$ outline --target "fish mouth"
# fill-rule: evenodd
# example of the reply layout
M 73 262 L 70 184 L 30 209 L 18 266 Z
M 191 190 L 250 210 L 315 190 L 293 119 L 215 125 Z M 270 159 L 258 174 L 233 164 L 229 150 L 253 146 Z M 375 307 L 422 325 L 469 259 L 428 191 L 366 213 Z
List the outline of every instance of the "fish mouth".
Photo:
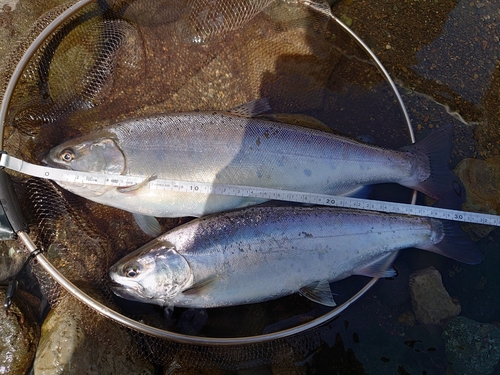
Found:
M 108 285 L 110 285 L 109 286 L 113 292 L 113 293 L 122 298 L 129 299 L 133 295 L 129 293 L 132 289 L 132 288 L 128 286 L 126 286 L 113 280 L 111 280 Z
M 51 153 L 47 152 L 43 154 L 41 158 L 40 163 L 43 165 L 50 165 L 50 161 L 48 159 L 50 154 Z
M 116 281 L 112 279 L 108 284 L 113 293 L 119 297 L 125 299 L 133 301 L 140 302 L 144 303 L 145 301 L 139 297 L 140 295 L 137 289 L 132 286 L 125 285 Z M 138 288 L 141 289 L 143 288 Z
M 110 282 L 109 280 L 108 286 L 109 284 L 110 288 L 114 290 L 115 289 L 119 289 L 125 286 L 123 286 L 123 285 L 113 280 L 111 280 Z
M 111 279 L 108 284 L 113 291 L 131 290 L 133 287 L 120 283 L 112 279 Z

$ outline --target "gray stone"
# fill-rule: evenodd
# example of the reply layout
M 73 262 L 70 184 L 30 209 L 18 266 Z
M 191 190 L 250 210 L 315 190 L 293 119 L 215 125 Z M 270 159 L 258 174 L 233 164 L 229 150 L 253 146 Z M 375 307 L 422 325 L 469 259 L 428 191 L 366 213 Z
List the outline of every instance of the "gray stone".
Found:
M 42 334 L 34 365 L 34 373 L 38 375 L 77 374 L 99 375 L 126 374 L 154 374 L 154 366 L 149 362 L 141 358 L 133 337 L 127 330 L 108 319 L 90 310 L 65 293 L 63 293 L 58 304 L 51 310 L 42 327 Z
M 443 337 L 445 341 L 445 348 L 447 359 L 455 375 L 487 375 L 493 372 L 500 358 L 500 328 L 490 324 L 477 322 L 462 316 L 460 316 L 451 320 L 443 333 Z
M 410 281 L 409 281 L 412 304 L 416 319 L 423 324 L 440 324 L 447 319 L 459 315 L 461 311 L 461 307 L 458 303 L 454 303 L 452 299 L 444 287 L 442 281 L 441 274 L 432 266 L 422 270 L 416 271 L 410 275 Z
M 0 337 L 3 337 L 0 341 L 0 374 L 25 374 L 31 366 L 34 358 L 37 345 L 40 335 L 40 328 L 37 323 L 28 304 L 22 298 L 23 293 L 19 291 L 13 300 L 8 313 L 4 308 L 0 308 Z M 5 289 L 0 289 L 0 301 L 5 301 Z
M 0 241 L 0 282 L 5 282 L 16 274 L 20 269 L 28 256 L 28 252 L 21 249 L 17 241 Z
M 457 166 L 454 171 L 463 183 L 466 191 L 466 201 L 462 207 L 464 211 L 478 212 L 496 215 L 500 202 L 500 197 L 498 193 L 500 186 L 500 157 L 495 156 L 485 160 L 477 159 L 463 159 Z M 476 238 L 479 239 L 487 236 L 496 227 L 492 226 L 473 224 L 466 224 L 465 229 Z

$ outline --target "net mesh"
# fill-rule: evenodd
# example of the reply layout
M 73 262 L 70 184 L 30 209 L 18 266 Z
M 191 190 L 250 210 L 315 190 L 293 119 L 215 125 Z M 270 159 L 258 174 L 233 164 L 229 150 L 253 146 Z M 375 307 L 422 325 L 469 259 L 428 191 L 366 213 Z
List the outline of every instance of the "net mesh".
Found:
M 397 129 L 382 125 L 399 116 L 395 103 L 376 68 L 361 52 L 355 43 L 328 17 L 329 6 L 321 2 L 254 0 L 155 0 L 95 1 L 69 19 L 48 39 L 30 60 L 14 93 L 6 120 L 5 149 L 11 155 L 38 164 L 44 153 L 62 141 L 124 118 L 168 111 L 227 109 L 259 97 L 269 98 L 275 112 L 306 114 L 319 119 L 335 130 L 353 135 L 363 134 L 371 128 L 378 144 L 392 146 L 408 142 L 405 128 Z M 30 222 L 32 236 L 44 250 L 49 261 L 67 278 L 81 289 L 114 309 L 135 317 L 150 325 L 179 332 L 189 332 L 180 323 L 186 316 L 181 308 L 174 324 L 168 323 L 156 309 L 137 312 L 137 306 L 117 306 L 108 286 L 108 269 L 116 260 L 150 240 L 134 223 L 130 214 L 77 197 L 47 181 L 16 176 L 17 189 Z M 302 361 L 322 344 L 321 333 L 331 328 L 323 326 L 293 337 L 258 344 L 230 346 L 189 345 L 152 337 L 127 329 L 105 318 L 96 318 L 97 312 L 81 307 L 82 327 L 89 336 L 101 341 L 112 341 L 100 327 L 104 320 L 129 338 L 122 351 L 174 369 L 199 368 L 229 370 L 250 368 L 271 363 L 275 372 L 292 373 L 298 371 L 293 364 Z M 293 296 L 263 304 L 210 311 L 207 323 L 199 334 L 219 337 L 260 335 L 265 329 L 278 330 L 287 326 L 279 324 L 289 320 L 305 322 L 325 312 L 314 310 L 313 305 L 301 297 Z M 50 22 L 73 3 L 69 2 L 60 5 L 36 3 L 47 10 L 19 40 L 1 66 L 0 87 L 3 94 L 9 78 L 27 46 Z M 50 278 L 40 266 L 34 266 L 34 273 L 53 310 L 60 304 L 80 306 Z M 162 229 L 167 230 L 189 219 L 161 219 Z M 363 105 L 369 115 L 354 114 L 356 105 Z

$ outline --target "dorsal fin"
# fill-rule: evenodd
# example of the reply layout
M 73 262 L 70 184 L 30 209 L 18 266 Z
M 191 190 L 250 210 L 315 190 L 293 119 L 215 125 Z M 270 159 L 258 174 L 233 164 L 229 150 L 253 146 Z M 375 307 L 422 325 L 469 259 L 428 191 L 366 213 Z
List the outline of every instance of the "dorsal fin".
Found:
M 266 98 L 260 98 L 240 105 L 232 109 L 228 110 L 229 113 L 236 116 L 250 118 L 258 116 L 262 114 L 271 110 L 271 108 L 269 104 L 269 100 Z
M 283 123 L 289 124 L 326 132 L 331 133 L 335 133 L 328 126 L 321 121 L 313 117 L 308 115 L 300 114 L 292 113 L 294 114 L 284 113 L 277 113 L 272 115 L 269 119 Z M 264 118 L 268 118 L 267 114 Z

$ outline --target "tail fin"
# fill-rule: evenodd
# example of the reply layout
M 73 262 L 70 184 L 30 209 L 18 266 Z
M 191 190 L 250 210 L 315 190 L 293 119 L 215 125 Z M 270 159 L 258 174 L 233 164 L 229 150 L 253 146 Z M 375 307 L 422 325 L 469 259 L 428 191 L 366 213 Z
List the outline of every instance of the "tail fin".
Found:
M 468 264 L 478 264 L 482 262 L 483 258 L 482 254 L 479 250 L 476 245 L 466 233 L 461 228 L 459 223 L 455 221 L 431 219 L 441 223 L 441 231 L 438 227 L 435 231 L 443 233 L 443 238 L 439 243 L 421 247 L 422 249 L 431 251 L 455 260 Z
M 458 177 L 449 169 L 449 162 L 452 146 L 452 136 L 453 128 L 450 123 L 436 130 L 431 134 L 422 140 L 412 145 L 403 148 L 403 150 L 413 153 L 424 154 L 428 157 L 429 161 L 430 175 L 427 179 L 421 182 L 414 188 L 437 200 L 445 199 L 450 202 L 448 205 L 456 205 L 465 201 L 465 189 Z

